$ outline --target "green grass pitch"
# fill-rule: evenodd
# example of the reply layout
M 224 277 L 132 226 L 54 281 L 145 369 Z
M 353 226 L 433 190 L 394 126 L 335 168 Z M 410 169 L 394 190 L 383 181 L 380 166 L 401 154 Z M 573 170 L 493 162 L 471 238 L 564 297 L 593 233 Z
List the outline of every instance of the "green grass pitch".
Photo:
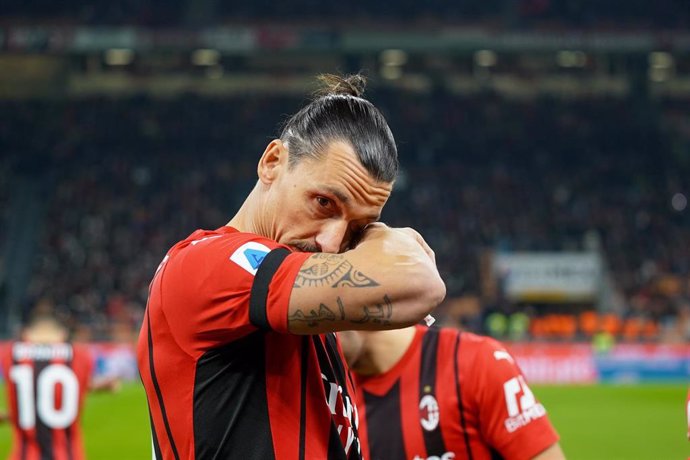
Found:
M 686 385 L 649 385 L 621 386 L 598 385 L 594 386 L 534 386 L 534 392 L 544 404 L 561 436 L 561 444 L 569 460 L 684 460 L 690 457 L 690 443 L 686 438 L 685 404 L 687 389 Z M 89 394 L 83 418 L 83 427 L 88 457 L 93 460 L 150 459 L 150 438 L 145 397 L 140 385 L 129 384 L 116 394 Z M 6 424 L 0 427 L 0 459 L 6 458 L 9 452 L 10 430 Z M 5 407 L 5 398 L 3 390 L 0 407 Z

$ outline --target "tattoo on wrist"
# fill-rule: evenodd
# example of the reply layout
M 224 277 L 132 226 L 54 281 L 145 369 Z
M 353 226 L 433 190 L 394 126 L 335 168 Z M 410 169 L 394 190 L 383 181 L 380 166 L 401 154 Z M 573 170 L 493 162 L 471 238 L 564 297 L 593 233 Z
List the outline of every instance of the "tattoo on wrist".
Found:
M 301 269 L 296 278 L 293 286 L 294 288 L 305 287 L 319 287 L 324 286 L 339 287 L 343 286 L 348 287 L 373 287 L 379 285 L 376 281 L 357 270 L 351 264 L 344 256 L 337 254 L 316 254 L 310 258 L 316 263 Z

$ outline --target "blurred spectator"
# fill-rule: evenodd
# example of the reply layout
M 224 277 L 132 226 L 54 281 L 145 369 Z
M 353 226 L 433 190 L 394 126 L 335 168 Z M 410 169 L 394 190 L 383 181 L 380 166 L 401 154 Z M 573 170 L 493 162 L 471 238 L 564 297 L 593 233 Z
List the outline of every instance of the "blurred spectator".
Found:
M 690 117 L 690 104 L 667 101 L 657 106 L 630 99 L 605 99 L 506 101 L 490 94 L 460 97 L 440 91 L 428 95 L 380 89 L 372 98 L 384 110 L 399 144 L 403 170 L 383 217 L 387 223 L 417 227 L 433 246 L 451 297 L 480 292 L 479 258 L 484 247 L 511 250 L 580 250 L 591 234 L 598 234 L 617 287 L 624 293 L 629 307 L 625 315 L 661 326 L 657 333 L 688 337 L 688 303 L 690 267 L 690 212 L 676 195 L 690 195 L 690 162 L 686 161 L 690 136 L 681 128 Z M 52 186 L 41 244 L 28 297 L 50 296 L 70 325 L 88 324 L 96 337 L 112 333 L 112 323 L 135 329 L 142 314 L 152 273 L 169 246 L 197 228 L 216 228 L 225 224 L 224 216 L 253 185 L 252 176 L 256 161 L 275 128 L 265 122 L 267 115 L 285 113 L 298 102 L 287 97 L 235 97 L 221 100 L 184 96 L 171 100 L 90 98 L 84 100 L 0 102 L 0 150 L 9 154 L 0 162 L 0 201 L 6 160 L 21 158 Z M 505 332 L 520 338 L 529 327 L 509 306 L 496 309 L 505 316 Z M 579 318 L 558 323 L 570 334 L 579 335 Z M 480 322 L 475 311 L 473 319 L 455 319 L 474 329 Z M 631 322 L 626 331 L 642 334 Z M 660 283 L 667 276 L 680 281 Z
M 422 2 L 403 0 L 396 2 L 357 0 L 346 2 L 316 2 L 312 0 L 297 0 L 281 3 L 264 0 L 245 2 L 237 0 L 196 4 L 178 0 L 150 0 L 111 2 L 103 0 L 54 2 L 43 0 L 8 0 L 3 3 L 2 16 L 27 20 L 47 20 L 108 25 L 182 25 L 196 19 L 199 15 L 213 21 L 244 22 L 248 21 L 263 22 L 267 21 L 280 22 L 290 21 L 318 23 L 361 22 L 376 24 L 403 22 L 432 23 L 445 22 L 484 23 L 501 26 L 586 27 L 615 28 L 627 27 L 686 28 L 690 22 L 690 11 L 685 0 L 665 0 L 651 4 L 645 0 L 611 0 L 604 2 L 593 0 L 572 0 L 565 2 L 553 0 L 466 0 L 462 2 L 451 2 L 440 0 L 429 0 Z

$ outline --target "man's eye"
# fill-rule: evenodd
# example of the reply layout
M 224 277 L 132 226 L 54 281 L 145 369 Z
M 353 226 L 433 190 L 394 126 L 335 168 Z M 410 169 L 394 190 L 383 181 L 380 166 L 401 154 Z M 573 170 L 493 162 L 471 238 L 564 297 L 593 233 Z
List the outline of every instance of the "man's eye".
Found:
M 323 207 L 329 207 L 331 203 L 331 201 L 327 198 L 321 196 L 317 196 L 316 199 L 319 205 Z

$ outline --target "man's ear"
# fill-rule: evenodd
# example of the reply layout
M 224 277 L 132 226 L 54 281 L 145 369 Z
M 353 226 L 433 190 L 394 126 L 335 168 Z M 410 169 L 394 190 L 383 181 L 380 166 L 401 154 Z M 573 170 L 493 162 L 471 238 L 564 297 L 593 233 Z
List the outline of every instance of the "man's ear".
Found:
M 287 168 L 288 156 L 288 150 L 281 140 L 275 139 L 269 143 L 259 161 L 257 169 L 258 177 L 261 182 L 267 185 L 275 181 L 281 171 Z

